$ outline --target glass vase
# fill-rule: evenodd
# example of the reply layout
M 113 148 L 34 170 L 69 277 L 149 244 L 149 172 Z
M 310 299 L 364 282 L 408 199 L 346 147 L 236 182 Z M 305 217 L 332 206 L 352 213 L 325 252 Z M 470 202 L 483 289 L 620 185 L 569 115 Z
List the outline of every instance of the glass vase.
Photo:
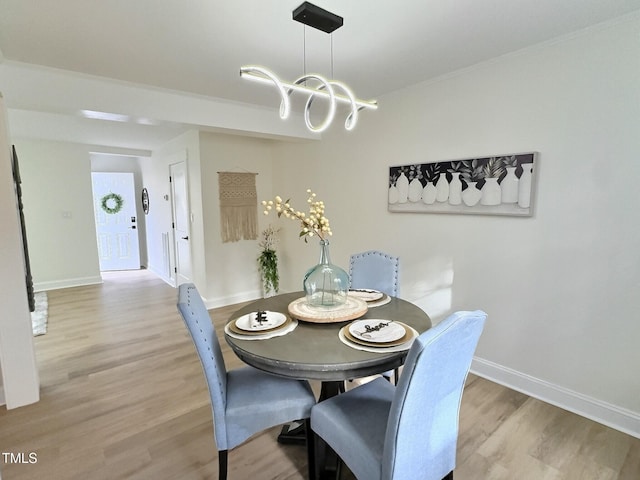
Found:
M 325 308 L 339 307 L 346 302 L 349 285 L 349 278 L 347 273 L 341 268 L 331 263 L 329 252 L 329 242 L 326 240 L 320 240 L 320 256 L 318 264 L 307 271 L 304 277 L 303 286 L 306 296 L 307 304 L 312 307 Z

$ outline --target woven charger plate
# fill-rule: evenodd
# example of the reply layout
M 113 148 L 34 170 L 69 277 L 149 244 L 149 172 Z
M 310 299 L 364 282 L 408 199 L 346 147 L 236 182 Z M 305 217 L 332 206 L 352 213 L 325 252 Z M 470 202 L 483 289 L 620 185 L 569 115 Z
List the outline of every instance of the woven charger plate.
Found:
M 287 317 L 284 323 L 276 327 L 271 328 L 263 330 L 250 331 L 239 328 L 236 324 L 237 319 L 232 321 L 228 323 L 229 330 L 234 333 L 240 335 L 246 335 L 250 336 L 255 335 L 262 335 L 272 333 L 275 331 L 287 328 L 292 322 L 292 318 Z
M 330 307 L 326 308 L 309 306 L 306 302 L 306 297 L 299 298 L 289 304 L 288 309 L 291 316 L 300 320 L 315 323 L 336 323 L 355 319 L 360 317 L 366 313 L 368 309 L 367 303 L 357 298 L 347 296 L 346 304 L 336 307 Z

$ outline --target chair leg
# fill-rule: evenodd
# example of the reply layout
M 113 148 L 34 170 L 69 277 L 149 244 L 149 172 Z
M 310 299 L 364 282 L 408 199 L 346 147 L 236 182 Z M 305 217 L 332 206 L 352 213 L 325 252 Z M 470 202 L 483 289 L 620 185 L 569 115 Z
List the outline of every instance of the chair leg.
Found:
M 442 480 L 453 480 L 453 471 L 449 472 Z
M 341 480 L 342 478 L 342 474 L 343 462 L 341 458 L 339 457 L 337 458 L 336 473 L 336 480 Z
M 305 421 L 306 440 L 308 463 L 308 474 L 309 480 L 316 480 L 317 476 L 316 464 L 315 449 L 315 434 L 311 428 L 310 420 L 308 417 Z
M 399 368 L 395 368 L 394 371 L 394 385 L 396 385 L 397 386 L 399 378 L 399 373 L 400 375 Z
M 221 450 L 223 451 L 218 451 L 219 463 L 219 480 L 226 480 L 227 478 L 228 451 L 229 450 Z

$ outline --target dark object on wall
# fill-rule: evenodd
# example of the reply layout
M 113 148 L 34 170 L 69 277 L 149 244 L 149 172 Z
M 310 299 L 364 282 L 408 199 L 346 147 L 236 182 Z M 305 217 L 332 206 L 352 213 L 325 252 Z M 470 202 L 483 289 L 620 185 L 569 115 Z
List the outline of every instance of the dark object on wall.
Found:
M 21 180 L 19 170 L 18 159 L 15 146 L 12 146 L 12 158 L 13 176 L 14 180 L 21 227 L 22 240 L 24 253 L 25 269 L 25 277 L 29 308 L 31 312 L 35 312 L 35 297 L 29 257 L 25 222 L 23 210 L 21 184 Z
M 142 193 L 142 207 L 145 214 L 149 214 L 149 199 L 148 192 L 146 188 L 143 188 Z
M 343 18 L 308 2 L 304 2 L 292 12 L 293 19 L 304 24 L 325 32 L 330 33 L 339 28 L 343 25 Z

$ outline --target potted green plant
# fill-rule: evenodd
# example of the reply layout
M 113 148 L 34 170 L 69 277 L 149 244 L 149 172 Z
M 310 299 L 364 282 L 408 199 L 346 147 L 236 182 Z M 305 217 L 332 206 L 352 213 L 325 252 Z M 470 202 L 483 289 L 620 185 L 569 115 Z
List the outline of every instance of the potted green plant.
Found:
M 265 296 L 269 296 L 279 292 L 279 283 L 278 262 L 277 253 L 275 248 L 277 243 L 277 235 L 280 229 L 274 229 L 271 225 L 261 232 L 261 238 L 259 245 L 261 250 L 257 259 L 259 272 L 261 276 L 262 284 Z

